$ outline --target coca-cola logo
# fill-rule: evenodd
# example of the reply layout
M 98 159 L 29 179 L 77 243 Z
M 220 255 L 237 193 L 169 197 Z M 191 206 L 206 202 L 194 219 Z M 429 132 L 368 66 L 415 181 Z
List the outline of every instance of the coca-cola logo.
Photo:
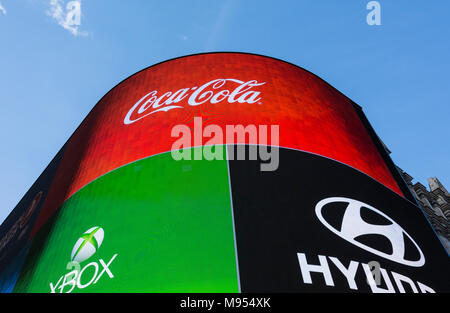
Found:
M 187 104 L 191 106 L 197 106 L 208 102 L 212 104 L 216 104 L 225 101 L 229 103 L 247 103 L 251 104 L 260 102 L 261 98 L 261 92 L 253 89 L 266 83 L 253 80 L 245 82 L 237 79 L 230 78 L 226 79 L 221 78 L 210 81 L 199 87 L 184 88 L 180 89 L 175 92 L 170 92 L 160 93 L 154 90 L 146 94 L 133 105 L 124 118 L 124 125 L 131 124 L 151 114 L 158 112 L 166 112 L 173 109 L 183 108 L 182 100 L 187 99 Z

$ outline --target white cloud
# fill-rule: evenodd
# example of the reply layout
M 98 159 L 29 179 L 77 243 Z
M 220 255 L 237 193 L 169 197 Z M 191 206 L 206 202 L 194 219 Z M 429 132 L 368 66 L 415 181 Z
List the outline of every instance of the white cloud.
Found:
M 75 36 L 81 35 L 84 36 L 88 33 L 83 31 L 78 30 L 81 25 L 81 0 L 74 0 L 66 2 L 65 0 L 50 0 L 50 7 L 46 13 L 51 17 L 57 21 L 59 25 L 68 30 Z
M 1 13 L 6 14 L 7 13 L 5 8 L 3 7 L 1 3 L 0 4 L 0 12 L 3 12 Z

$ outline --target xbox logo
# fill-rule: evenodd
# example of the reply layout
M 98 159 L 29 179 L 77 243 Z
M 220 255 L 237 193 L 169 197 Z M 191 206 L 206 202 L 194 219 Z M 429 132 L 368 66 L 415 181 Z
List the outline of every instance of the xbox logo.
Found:
M 111 265 L 118 255 L 117 253 L 113 255 L 109 261 L 107 262 L 102 259 L 88 263 L 81 268 L 80 263 L 91 257 L 101 245 L 104 237 L 104 231 L 101 227 L 97 226 L 89 229 L 77 240 L 71 254 L 71 263 L 70 261 L 65 269 L 73 269 L 73 270 L 61 276 L 56 283 L 50 282 L 50 293 L 56 293 L 58 289 L 60 293 L 71 293 L 75 288 L 79 289 L 83 289 L 91 285 L 95 285 L 105 273 L 112 280 L 114 276 L 110 268 Z M 90 275 L 90 281 L 85 278 Z M 67 291 L 67 287 L 71 287 Z
M 84 233 L 77 241 L 74 246 L 72 250 L 71 256 L 71 260 L 77 262 L 82 262 L 92 256 L 97 250 L 101 246 L 104 236 L 104 230 L 100 227 L 96 226 L 91 228 Z

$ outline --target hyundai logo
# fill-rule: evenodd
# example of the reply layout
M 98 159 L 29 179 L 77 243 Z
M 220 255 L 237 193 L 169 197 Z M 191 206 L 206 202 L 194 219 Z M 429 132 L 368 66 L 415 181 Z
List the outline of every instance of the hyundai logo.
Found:
M 417 244 L 407 232 L 399 225 L 389 217 L 382 212 L 375 208 L 362 202 L 348 198 L 340 197 L 329 197 L 318 202 L 315 208 L 315 213 L 322 224 L 337 235 L 351 243 L 365 250 L 382 257 L 398 263 L 415 267 L 419 267 L 425 265 L 425 258 L 421 250 Z M 390 242 L 392 249 L 390 254 L 379 250 L 364 243 L 359 240 L 363 235 L 377 235 L 382 236 Z M 347 204 L 342 217 L 340 230 L 333 226 L 324 218 L 325 213 L 329 210 L 337 209 L 332 205 L 327 205 L 334 203 L 342 203 Z M 362 208 L 366 210 L 370 210 L 372 215 L 376 215 L 388 221 L 388 225 L 379 225 L 370 223 L 364 220 L 361 214 Z M 412 242 L 416 250 L 421 257 L 417 260 L 408 260 L 405 256 L 405 242 L 406 238 Z

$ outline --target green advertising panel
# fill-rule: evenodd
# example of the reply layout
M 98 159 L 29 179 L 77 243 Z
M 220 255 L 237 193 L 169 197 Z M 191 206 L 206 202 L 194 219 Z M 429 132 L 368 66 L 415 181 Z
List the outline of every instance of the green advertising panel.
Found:
M 15 288 L 14 292 L 221 292 L 238 292 L 236 261 L 227 164 L 226 160 L 210 161 L 175 161 L 169 152 L 138 161 L 119 168 L 97 179 L 83 188 L 69 199 L 49 223 L 34 239 L 33 245 Z

